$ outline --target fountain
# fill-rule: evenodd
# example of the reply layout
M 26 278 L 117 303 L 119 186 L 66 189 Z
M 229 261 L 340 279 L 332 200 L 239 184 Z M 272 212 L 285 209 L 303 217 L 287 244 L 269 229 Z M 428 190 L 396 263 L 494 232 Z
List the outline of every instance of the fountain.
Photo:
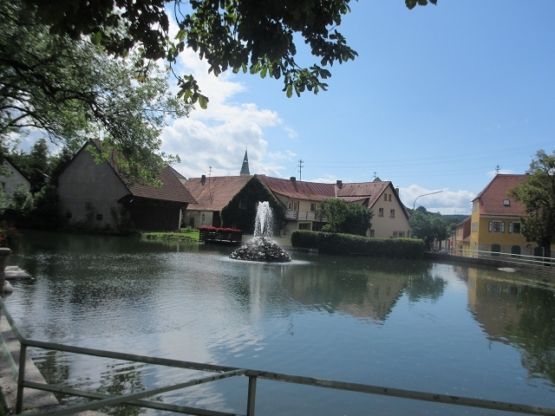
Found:
M 276 242 L 272 240 L 273 220 L 272 211 L 268 201 L 263 202 L 259 202 L 255 221 L 254 238 L 242 246 L 231 253 L 230 258 L 240 260 L 266 262 L 290 262 L 291 258 Z

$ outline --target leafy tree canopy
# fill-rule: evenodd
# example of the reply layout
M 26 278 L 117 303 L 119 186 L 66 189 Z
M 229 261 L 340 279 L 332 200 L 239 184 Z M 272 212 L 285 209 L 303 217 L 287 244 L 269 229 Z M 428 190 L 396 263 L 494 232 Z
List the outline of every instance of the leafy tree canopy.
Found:
M 369 228 L 371 228 L 371 220 L 373 216 L 373 212 L 364 206 L 355 203 L 347 204 L 344 200 L 335 198 L 330 198 L 322 202 L 322 203 L 317 215 L 321 219 L 326 220 L 327 224 L 323 227 L 323 231 L 328 232 L 351 234 L 360 235 L 364 236 Z
M 551 245 L 555 240 L 555 150 L 550 156 L 543 150 L 539 150 L 530 164 L 527 179 L 515 187 L 509 190 L 509 195 L 513 197 L 518 201 L 524 204 L 525 208 L 526 216 L 521 217 L 522 231 L 527 240 L 535 242 L 540 246 L 544 248 L 544 257 L 550 257 L 551 253 Z
M 423 207 L 418 207 L 413 213 L 409 221 L 413 237 L 423 239 L 428 250 L 432 247 L 432 244 L 435 240 L 442 241 L 446 239 L 448 235 L 448 224 L 442 219 L 441 215 L 430 213 Z
M 3 145 L 15 133 L 23 133 L 27 128 L 43 130 L 52 141 L 69 144 L 75 141 L 81 144 L 89 138 L 102 138 L 106 154 L 114 155 L 122 172 L 130 181 L 153 182 L 161 168 L 176 159 L 159 152 L 161 143 L 159 135 L 167 117 L 185 116 L 189 109 L 185 103 L 169 93 L 166 71 L 153 64 L 145 66 L 141 56 L 133 52 L 124 58 L 114 58 L 87 39 L 73 40 L 62 34 L 52 34 L 49 26 L 38 22 L 32 5 L 27 8 L 22 0 L 0 1 L 0 17 L 3 23 L 0 27 L 0 139 Z
M 171 62 L 188 46 L 211 65 L 209 71 L 217 75 L 226 70 L 241 71 L 284 80 L 284 90 L 289 98 L 294 93 L 299 95 L 306 90 L 316 93 L 328 87 L 324 81 L 332 75 L 325 67 L 355 59 L 357 53 L 347 45 L 346 40 L 336 28 L 342 23 L 342 17 L 350 11 L 349 0 L 218 0 L 135 0 L 68 0 L 53 2 L 41 0 L 24 0 L 27 8 L 37 10 L 39 21 L 49 26 L 52 34 L 68 36 L 78 41 L 85 35 L 111 53 L 122 56 L 138 46 L 142 48 L 144 58 L 151 60 L 163 58 Z M 208 98 L 203 96 L 192 75 L 179 76 L 180 95 L 189 103 L 199 102 L 202 108 L 207 105 Z M 320 61 L 303 69 L 295 60 L 297 49 L 294 37 L 300 37 L 309 46 L 311 53 Z M 168 32 L 170 23 L 165 8 L 173 10 L 173 15 L 180 28 L 176 39 L 170 39 Z M 411 9 L 418 5 L 436 4 L 438 0 L 405 0 L 406 6 Z

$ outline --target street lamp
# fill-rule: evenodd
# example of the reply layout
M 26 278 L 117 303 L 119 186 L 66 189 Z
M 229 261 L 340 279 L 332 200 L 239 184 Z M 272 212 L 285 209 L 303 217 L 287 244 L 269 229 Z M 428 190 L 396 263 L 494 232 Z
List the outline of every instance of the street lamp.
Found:
M 442 190 L 438 190 L 440 191 L 436 191 L 420 195 L 415 198 L 413 205 L 413 213 L 414 215 L 416 200 L 419 198 L 425 196 L 440 193 L 444 191 Z

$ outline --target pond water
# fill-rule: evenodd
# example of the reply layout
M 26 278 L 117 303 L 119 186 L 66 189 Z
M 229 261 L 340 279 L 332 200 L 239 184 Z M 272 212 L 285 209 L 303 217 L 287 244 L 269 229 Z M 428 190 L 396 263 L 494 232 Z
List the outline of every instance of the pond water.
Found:
M 37 277 L 33 283 L 14 282 L 14 293 L 5 300 L 23 334 L 30 338 L 86 347 L 383 386 L 520 403 L 555 408 L 555 289 L 530 282 L 529 276 L 490 269 L 419 261 L 398 261 L 351 257 L 312 256 L 292 253 L 293 262 L 280 266 L 229 260 L 233 247 L 143 242 L 127 238 L 39 233 L 29 233 L 10 261 Z M 504 413 L 309 387 L 259 380 L 257 392 L 257 415 L 330 415 L 473 414 L 496 415 Z M 194 376 L 181 370 L 31 349 L 33 359 L 49 382 L 114 394 L 168 385 Z M 158 396 L 163 402 L 245 414 L 248 379 L 239 377 Z M 116 415 L 159 414 L 163 412 L 132 407 L 117 407 L 103 410 Z M 83 399 L 65 399 L 73 404 Z

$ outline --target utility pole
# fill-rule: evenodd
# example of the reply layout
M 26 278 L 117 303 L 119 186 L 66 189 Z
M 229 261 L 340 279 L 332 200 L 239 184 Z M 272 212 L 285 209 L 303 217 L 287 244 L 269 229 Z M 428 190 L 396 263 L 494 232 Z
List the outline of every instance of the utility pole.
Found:
M 299 181 L 303 180 L 302 179 L 302 166 L 303 168 L 302 164 L 305 162 L 302 160 L 303 159 L 299 160 Z
M 213 199 L 211 191 L 211 174 L 212 168 L 210 165 L 209 169 L 208 186 L 209 193 L 211 204 L 213 201 Z

